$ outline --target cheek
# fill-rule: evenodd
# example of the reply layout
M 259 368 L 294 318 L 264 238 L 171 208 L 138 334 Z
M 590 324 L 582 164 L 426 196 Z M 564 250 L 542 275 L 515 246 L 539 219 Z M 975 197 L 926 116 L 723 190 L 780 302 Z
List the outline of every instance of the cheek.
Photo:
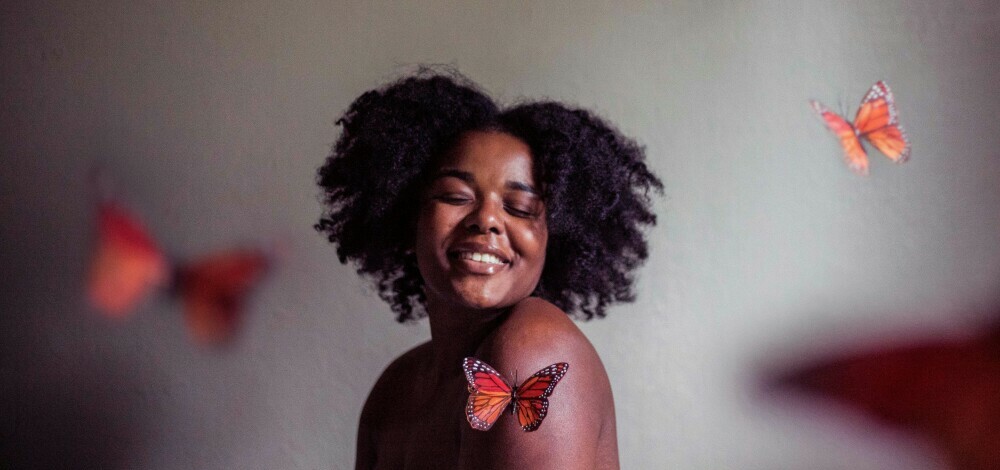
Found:
M 438 248 L 442 246 L 445 239 L 454 227 L 454 215 L 436 205 L 429 205 L 422 208 L 416 222 L 415 247 L 418 258 L 427 257 L 435 257 Z
M 519 250 L 526 258 L 530 258 L 535 263 L 537 263 L 537 268 L 540 272 L 544 264 L 547 247 L 547 231 L 544 224 L 525 230 L 519 238 Z

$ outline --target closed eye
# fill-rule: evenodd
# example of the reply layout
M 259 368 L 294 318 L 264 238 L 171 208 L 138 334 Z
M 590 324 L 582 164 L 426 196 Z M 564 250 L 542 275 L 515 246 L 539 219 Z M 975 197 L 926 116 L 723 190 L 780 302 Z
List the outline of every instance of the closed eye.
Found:
M 521 218 L 536 218 L 544 211 L 544 205 L 540 199 L 532 194 L 520 191 L 516 191 L 505 198 L 504 207 L 507 212 L 516 217 Z
M 534 212 L 516 207 L 510 206 L 506 206 L 506 210 L 513 215 L 517 217 L 524 218 L 528 218 L 533 217 L 536 215 Z
M 459 194 L 455 194 L 449 193 L 435 196 L 431 199 L 437 200 L 451 205 L 459 205 L 464 204 L 473 200 L 467 196 Z

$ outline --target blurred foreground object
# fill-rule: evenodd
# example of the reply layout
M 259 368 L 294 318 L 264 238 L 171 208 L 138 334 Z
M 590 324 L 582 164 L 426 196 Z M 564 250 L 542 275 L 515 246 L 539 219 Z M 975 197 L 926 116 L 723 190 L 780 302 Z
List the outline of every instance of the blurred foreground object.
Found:
M 1000 325 L 996 325 L 980 334 L 960 339 L 929 341 L 898 345 L 891 345 L 868 352 L 845 356 L 799 368 L 781 376 L 775 381 L 778 386 L 820 395 L 851 406 L 876 419 L 926 437 L 941 450 L 956 469 L 969 470 L 1000 469 Z
M 168 263 L 163 253 L 142 225 L 115 203 L 108 202 L 101 205 L 98 214 L 98 236 L 96 252 L 91 266 L 89 284 L 89 299 L 94 306 L 110 317 L 125 317 L 155 288 L 162 286 L 168 279 L 169 272 Z
M 217 343 L 229 339 L 235 331 L 243 312 L 246 298 L 271 266 L 271 256 L 262 249 L 239 249 L 210 255 L 190 263 L 172 264 L 142 224 L 115 202 L 103 202 L 98 210 L 98 237 L 88 285 L 89 300 L 94 307 L 106 316 L 113 318 L 124 318 L 130 315 L 142 300 L 147 297 L 157 288 L 164 287 L 169 281 L 174 287 L 168 291 L 182 299 L 189 331 L 196 340 L 203 343 Z
M 234 333 L 244 309 L 245 299 L 269 267 L 269 259 L 262 252 L 254 250 L 237 250 L 211 256 L 197 261 L 189 265 L 178 268 L 176 284 L 184 305 L 187 324 L 192 335 L 198 340 L 204 342 L 218 342 L 226 339 Z

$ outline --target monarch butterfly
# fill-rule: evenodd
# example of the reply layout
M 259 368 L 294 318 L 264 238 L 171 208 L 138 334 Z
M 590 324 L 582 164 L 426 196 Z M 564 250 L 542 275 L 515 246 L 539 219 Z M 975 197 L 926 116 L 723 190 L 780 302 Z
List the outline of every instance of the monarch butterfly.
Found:
M 829 129 L 837 136 L 844 151 L 846 163 L 851 170 L 858 174 L 868 175 L 868 157 L 861 143 L 862 137 L 893 161 L 899 163 L 907 161 L 910 155 L 910 146 L 905 133 L 899 123 L 893 95 L 885 81 L 878 81 L 870 89 L 862 101 L 852 124 L 817 101 L 811 99 L 810 104 L 821 117 Z
M 228 251 L 178 266 L 171 265 L 163 251 L 140 222 L 116 203 L 104 202 L 98 210 L 98 241 L 90 272 L 89 285 L 89 299 L 92 305 L 108 317 L 125 318 L 137 304 L 154 290 L 172 281 L 172 291 L 182 298 L 189 330 L 196 339 L 202 342 L 217 342 L 228 338 L 234 331 L 239 319 L 244 298 L 268 268 L 270 258 L 263 251 L 250 249 Z
M 569 367 L 569 363 L 556 363 L 548 366 L 537 372 L 522 383 L 516 390 L 493 368 L 479 359 L 468 357 L 463 360 L 463 369 L 468 382 L 469 396 L 465 410 L 468 422 L 473 429 L 487 431 L 492 427 L 500 415 L 508 406 L 512 407 L 511 413 L 516 415 L 523 430 L 529 432 L 539 428 L 548 411 L 548 398 Z

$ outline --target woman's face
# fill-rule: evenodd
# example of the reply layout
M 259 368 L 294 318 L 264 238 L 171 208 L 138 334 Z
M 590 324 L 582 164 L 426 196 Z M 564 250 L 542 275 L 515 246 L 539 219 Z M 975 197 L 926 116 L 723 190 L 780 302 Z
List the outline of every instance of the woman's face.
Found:
M 533 160 L 528 145 L 505 132 L 468 132 L 442 160 L 424 193 L 416 229 L 415 250 L 429 303 L 480 309 L 508 307 L 531 294 L 539 280 L 544 265 L 547 240 L 545 209 L 533 171 Z

